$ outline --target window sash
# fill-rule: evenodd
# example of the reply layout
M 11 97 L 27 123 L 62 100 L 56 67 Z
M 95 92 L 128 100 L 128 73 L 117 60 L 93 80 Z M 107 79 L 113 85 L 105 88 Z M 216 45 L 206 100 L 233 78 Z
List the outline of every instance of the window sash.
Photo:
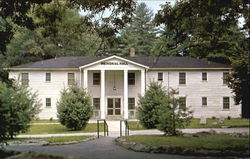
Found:
M 179 97 L 179 106 L 183 108 L 187 107 L 186 106 L 186 97 Z
M 202 97 L 202 106 L 207 106 L 207 97 Z
M 223 72 L 223 84 L 226 85 L 228 84 L 228 80 L 227 79 L 229 75 L 229 72 Z
M 202 81 L 207 81 L 207 72 L 202 72 Z
M 100 73 L 93 73 L 93 85 L 100 85 Z
M 223 97 L 223 109 L 229 109 L 230 107 L 230 98 L 228 97 Z
M 128 75 L 128 85 L 135 85 L 135 73 L 133 72 L 129 72 Z
M 73 73 L 68 73 L 68 85 L 73 85 L 75 81 L 75 74 Z
M 46 82 L 50 82 L 51 80 L 51 73 L 46 73 L 45 77 L 46 76 L 45 78 Z
M 135 98 L 128 98 L 128 109 L 135 109 Z
M 98 110 L 100 110 L 100 98 L 93 98 L 93 106 Z
M 29 83 L 29 74 L 27 73 L 21 73 L 21 81 L 22 85 L 28 85 Z
M 163 74 L 164 73 L 160 72 L 158 74 L 158 81 L 163 81 Z
M 46 107 L 51 107 L 51 98 L 46 98 Z
M 186 84 L 186 73 L 182 73 L 184 72 L 180 73 L 179 74 L 179 84 Z

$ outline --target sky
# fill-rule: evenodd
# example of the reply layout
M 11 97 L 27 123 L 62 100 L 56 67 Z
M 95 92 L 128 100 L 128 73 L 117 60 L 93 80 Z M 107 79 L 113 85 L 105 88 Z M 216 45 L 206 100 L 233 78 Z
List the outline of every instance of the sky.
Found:
M 165 2 L 170 2 L 170 4 L 175 4 L 173 3 L 177 0 L 136 0 L 138 4 L 139 3 L 144 2 L 148 7 L 149 8 L 153 11 L 154 14 L 158 12 L 157 11 L 162 7 L 160 5 L 167 3 Z M 104 13 L 103 17 L 104 15 L 104 17 L 110 15 L 110 11 L 104 11 L 107 13 Z M 82 11 L 80 11 L 80 14 L 85 15 L 86 15 L 86 12 Z

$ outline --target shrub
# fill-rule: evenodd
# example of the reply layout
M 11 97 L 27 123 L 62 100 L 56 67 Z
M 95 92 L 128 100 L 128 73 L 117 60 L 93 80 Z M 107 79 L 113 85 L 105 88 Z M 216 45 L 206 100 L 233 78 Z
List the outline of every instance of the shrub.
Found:
M 89 119 L 90 119 L 93 113 L 93 108 L 91 104 L 91 99 L 87 92 L 86 93 L 85 89 L 78 87 L 76 84 L 71 86 L 67 89 L 64 89 L 61 93 L 61 97 L 57 104 L 57 110 L 58 114 L 57 115 L 61 124 L 72 130 L 79 130 L 85 128 Z
M 19 133 L 27 131 L 29 127 L 29 123 L 35 118 L 35 116 L 39 111 L 41 104 L 37 99 L 37 97 L 36 93 L 31 93 L 31 91 L 26 87 L 13 84 L 13 87 L 8 87 L 5 83 L 1 82 L 0 83 L 0 141 L 8 140 L 8 139 L 12 138 Z
M 172 89 L 169 93 L 167 97 L 165 97 L 167 100 L 167 102 L 163 104 L 158 107 L 158 120 L 157 129 L 158 129 L 165 132 L 165 135 L 177 135 L 177 128 L 183 128 L 189 124 L 190 124 L 192 116 L 192 111 L 189 111 L 187 107 L 179 106 L 181 105 L 181 101 L 174 96 L 178 94 L 178 92 L 177 91 Z
M 162 106 L 160 105 L 165 105 L 166 102 L 168 102 L 166 96 L 167 98 L 167 95 L 165 91 L 163 89 L 161 84 L 155 82 L 151 82 L 148 88 L 148 89 L 145 93 L 145 95 L 139 98 L 139 107 L 137 112 L 137 116 L 141 124 L 146 128 L 156 128 L 156 125 L 159 123 L 158 118 L 158 107 Z

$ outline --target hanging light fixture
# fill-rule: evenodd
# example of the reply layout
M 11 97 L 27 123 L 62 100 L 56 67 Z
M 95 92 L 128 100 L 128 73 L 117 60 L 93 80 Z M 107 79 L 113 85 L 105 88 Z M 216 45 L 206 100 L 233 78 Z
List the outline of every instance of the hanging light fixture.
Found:
M 115 91 L 116 90 L 116 86 L 114 85 L 116 85 L 115 76 L 115 70 L 114 72 L 114 83 L 113 90 Z

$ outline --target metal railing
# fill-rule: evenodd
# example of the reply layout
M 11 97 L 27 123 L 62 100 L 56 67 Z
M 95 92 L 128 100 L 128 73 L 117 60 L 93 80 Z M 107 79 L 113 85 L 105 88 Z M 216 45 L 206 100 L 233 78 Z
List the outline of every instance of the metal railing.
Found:
M 100 126 L 99 124 L 102 120 L 103 122 L 104 136 L 108 136 L 109 134 L 108 128 L 108 124 L 107 124 L 106 120 L 102 119 L 101 120 L 97 120 L 97 135 L 99 139 L 100 133 Z
M 127 121 L 128 120 L 120 120 L 120 136 L 122 136 L 122 122 L 124 122 L 125 128 L 125 136 L 129 136 L 129 125 Z

